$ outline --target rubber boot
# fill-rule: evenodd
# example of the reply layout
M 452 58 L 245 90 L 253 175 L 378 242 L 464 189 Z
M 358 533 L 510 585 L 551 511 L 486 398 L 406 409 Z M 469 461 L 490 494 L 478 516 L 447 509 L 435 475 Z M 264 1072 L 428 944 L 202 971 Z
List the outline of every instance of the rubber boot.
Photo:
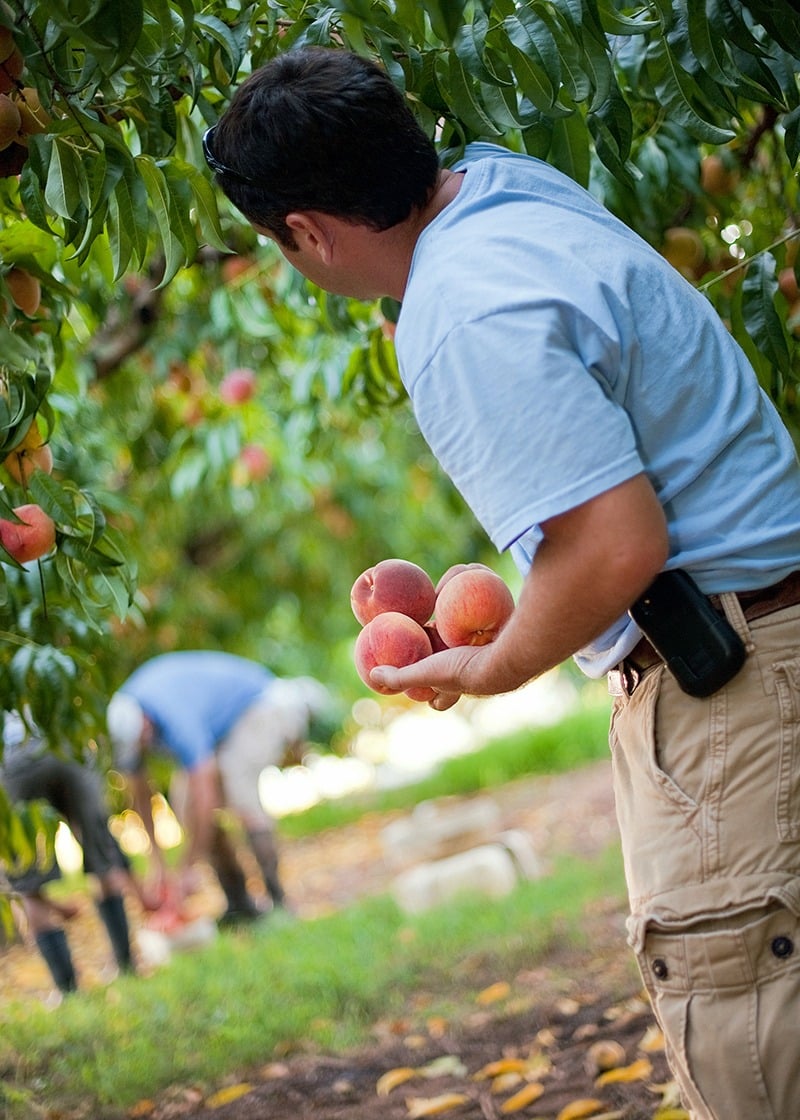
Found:
M 97 904 L 97 909 L 109 937 L 116 962 L 122 972 L 135 972 L 135 967 L 131 952 L 129 927 L 123 897 L 116 894 L 101 899 Z
M 232 926 L 260 918 L 262 914 L 251 897 L 247 889 L 245 876 L 228 835 L 221 827 L 215 826 L 209 857 L 210 861 L 226 899 L 227 906 L 225 911 L 217 921 L 221 927 Z
M 286 903 L 286 896 L 279 877 L 278 868 L 278 852 L 274 833 L 268 829 L 247 831 L 247 838 L 259 866 L 265 885 L 275 907 L 284 907 Z
M 38 933 L 35 938 L 38 950 L 45 961 L 56 985 L 62 993 L 67 993 L 77 991 L 77 979 L 65 931 L 59 928 L 54 928 Z

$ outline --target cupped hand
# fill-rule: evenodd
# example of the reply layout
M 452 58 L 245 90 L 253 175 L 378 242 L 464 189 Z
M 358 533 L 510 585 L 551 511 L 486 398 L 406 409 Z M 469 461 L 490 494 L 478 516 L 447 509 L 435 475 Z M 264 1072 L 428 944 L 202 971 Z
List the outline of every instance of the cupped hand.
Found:
M 429 705 L 436 710 L 443 711 L 453 706 L 463 693 L 477 694 L 474 689 L 479 678 L 469 671 L 471 664 L 480 653 L 480 647 L 458 647 L 441 651 L 405 667 L 397 668 L 386 665 L 375 667 L 370 674 L 370 683 L 378 685 L 383 692 L 401 693 L 411 689 L 431 689 L 435 694 L 429 701 Z

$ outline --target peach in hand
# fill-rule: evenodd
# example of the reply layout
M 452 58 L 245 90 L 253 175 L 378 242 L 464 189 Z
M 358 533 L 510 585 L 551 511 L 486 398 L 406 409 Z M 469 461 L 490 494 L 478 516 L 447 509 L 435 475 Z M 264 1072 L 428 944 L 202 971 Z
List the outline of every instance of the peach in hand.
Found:
M 494 640 L 513 612 L 514 604 L 512 593 L 502 578 L 490 569 L 479 566 L 457 573 L 448 580 L 436 598 L 435 619 L 438 633 L 448 647 L 485 645 Z
M 55 523 L 37 504 L 27 504 L 15 508 L 14 512 L 21 521 L 18 522 L 0 518 L 0 543 L 7 553 L 20 563 L 25 563 L 39 558 L 50 551 L 55 546 Z
M 448 568 L 443 574 L 436 585 L 436 589 L 437 596 L 449 580 L 454 576 L 464 571 L 480 569 L 486 571 L 493 572 L 488 566 L 478 562 L 471 562 L 469 563 L 457 563 Z
M 430 577 L 421 567 L 407 560 L 391 558 L 383 560 L 363 572 L 354 583 L 351 592 L 351 605 L 356 618 L 363 626 L 384 612 L 397 612 L 407 616 L 420 625 L 426 623 L 432 615 L 437 594 Z
M 412 664 L 430 655 L 432 651 L 429 637 L 421 625 L 406 615 L 396 611 L 388 611 L 377 615 L 366 624 L 357 637 L 354 650 L 355 665 L 361 679 L 375 691 L 385 695 L 391 695 L 393 690 L 381 688 L 370 680 L 370 673 L 377 665 L 387 665 L 398 668 Z M 422 690 L 412 689 L 407 692 L 411 699 L 428 699 L 435 695 L 431 689 Z M 424 691 L 424 696 L 410 694 Z

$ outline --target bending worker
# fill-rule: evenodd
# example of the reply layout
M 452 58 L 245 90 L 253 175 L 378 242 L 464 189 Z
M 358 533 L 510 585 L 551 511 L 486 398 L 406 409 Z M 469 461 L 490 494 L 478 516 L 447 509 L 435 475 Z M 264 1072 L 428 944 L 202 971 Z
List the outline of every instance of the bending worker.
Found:
M 151 804 L 153 790 L 144 764 L 150 751 L 165 751 L 185 773 L 185 802 L 181 822 L 186 836 L 177 885 L 179 897 L 189 893 L 193 880 L 192 866 L 203 859 L 212 864 L 228 905 L 219 922 L 227 925 L 260 917 L 262 912 L 251 897 L 233 843 L 218 818 L 217 809 L 226 808 L 241 822 L 273 908 L 286 906 L 286 896 L 279 872 L 279 859 L 274 824 L 259 799 L 259 776 L 267 766 L 281 765 L 290 749 L 308 738 L 311 719 L 329 710 L 331 700 L 325 688 L 312 678 L 279 679 L 261 664 L 226 652 L 180 651 L 159 655 L 144 663 L 122 684 L 109 703 L 107 717 L 116 769 L 129 776 L 135 807 L 146 827 L 162 880 L 169 881 L 164 859 L 155 837 Z

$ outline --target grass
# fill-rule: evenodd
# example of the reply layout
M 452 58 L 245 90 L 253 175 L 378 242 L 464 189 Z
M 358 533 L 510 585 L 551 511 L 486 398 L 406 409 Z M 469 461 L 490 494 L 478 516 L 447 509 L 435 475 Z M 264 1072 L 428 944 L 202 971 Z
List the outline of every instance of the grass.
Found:
M 441 1014 L 456 1020 L 474 1008 L 475 993 L 494 980 L 513 981 L 516 973 L 533 968 L 554 940 L 573 945 L 581 938 L 581 918 L 597 897 L 624 897 L 620 855 L 616 848 L 597 862 L 562 861 L 545 880 L 522 883 L 500 904 L 467 895 L 442 908 L 408 918 L 388 896 L 364 900 L 338 913 L 285 927 L 269 925 L 221 937 L 200 952 L 175 956 L 169 966 L 148 978 L 121 978 L 108 988 L 77 993 L 54 1011 L 31 1001 L 5 1001 L 0 1011 L 0 1116 L 12 1120 L 77 1109 L 92 1120 L 119 1120 L 139 1101 L 156 1096 L 172 1085 L 191 1085 L 211 1093 L 223 1080 L 299 1048 L 339 1052 L 368 1042 L 376 1020 Z M 429 796 L 487 788 L 538 769 L 568 769 L 599 755 L 601 721 L 593 710 L 572 716 L 557 727 L 505 738 L 483 752 L 455 760 L 419 786 L 339 808 L 339 814 L 309 813 L 307 832 L 352 818 L 354 813 L 413 803 Z

